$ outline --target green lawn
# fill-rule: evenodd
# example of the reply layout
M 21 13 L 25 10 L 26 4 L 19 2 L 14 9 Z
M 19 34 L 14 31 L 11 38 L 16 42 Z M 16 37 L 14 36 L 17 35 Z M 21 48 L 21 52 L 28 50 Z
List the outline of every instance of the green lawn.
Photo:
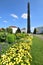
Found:
M 43 40 L 39 39 L 38 37 L 34 37 L 33 40 L 31 52 L 32 57 L 32 61 L 31 65 L 43 65 Z

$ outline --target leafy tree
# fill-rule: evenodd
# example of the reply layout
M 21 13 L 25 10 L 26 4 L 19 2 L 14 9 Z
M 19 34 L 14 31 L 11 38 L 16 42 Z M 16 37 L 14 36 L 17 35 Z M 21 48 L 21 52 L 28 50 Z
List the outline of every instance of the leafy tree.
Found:
M 6 28 L 6 30 L 8 33 L 12 33 L 12 29 L 9 27 L 10 28 Z
M 3 31 L 5 31 L 5 28 L 2 28 Z
M 2 28 L 1 27 L 0 32 L 5 32 L 5 30 L 6 29 Z

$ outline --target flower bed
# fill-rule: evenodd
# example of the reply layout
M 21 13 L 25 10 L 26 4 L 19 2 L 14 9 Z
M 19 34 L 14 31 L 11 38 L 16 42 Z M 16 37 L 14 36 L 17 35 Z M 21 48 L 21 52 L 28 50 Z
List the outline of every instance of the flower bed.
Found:
M 21 40 L 17 43 L 16 41 L 16 43 L 12 45 L 13 46 L 9 48 L 7 52 L 6 50 L 6 54 L 1 55 L 0 58 L 0 65 L 30 65 L 30 64 L 32 60 L 32 56 L 31 58 L 30 51 L 32 42 L 32 38 L 34 38 L 30 35 L 26 35 L 26 37 L 23 37 L 19 39 Z M 20 34 L 16 35 L 20 37 L 21 35 Z

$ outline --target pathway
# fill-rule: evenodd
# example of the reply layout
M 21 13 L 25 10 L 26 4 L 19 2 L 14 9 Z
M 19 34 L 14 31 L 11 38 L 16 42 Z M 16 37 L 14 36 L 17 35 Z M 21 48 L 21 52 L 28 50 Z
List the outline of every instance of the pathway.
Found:
M 33 35 L 36 36 L 43 40 L 43 35 L 35 34 Z

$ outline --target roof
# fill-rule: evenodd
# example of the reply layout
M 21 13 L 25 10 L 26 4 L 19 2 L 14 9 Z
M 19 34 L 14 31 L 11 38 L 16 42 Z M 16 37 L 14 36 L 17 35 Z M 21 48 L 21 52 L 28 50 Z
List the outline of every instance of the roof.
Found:
M 1 28 L 0 28 L 1 31 L 3 29 Z
M 26 30 L 26 28 L 22 28 L 21 30 Z
M 43 26 L 38 26 L 40 27 L 35 27 L 38 28 L 43 28 Z
M 43 29 L 43 26 L 39 27 L 35 28 L 37 29 Z
M 15 28 L 19 28 L 15 26 L 10 26 L 8 27 Z

